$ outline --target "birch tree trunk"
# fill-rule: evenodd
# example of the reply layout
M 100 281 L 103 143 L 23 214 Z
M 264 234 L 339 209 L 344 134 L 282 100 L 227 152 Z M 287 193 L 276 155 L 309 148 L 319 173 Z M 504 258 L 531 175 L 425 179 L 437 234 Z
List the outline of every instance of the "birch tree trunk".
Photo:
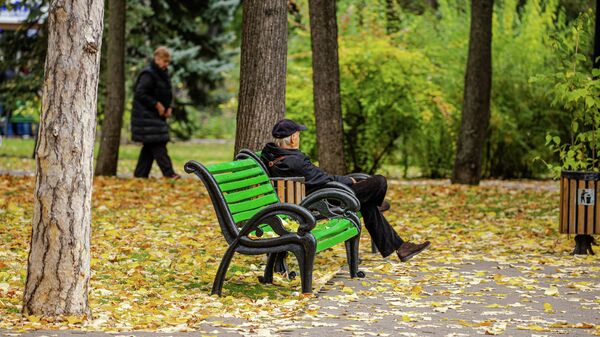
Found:
M 320 167 L 330 174 L 342 175 L 346 174 L 346 166 L 344 152 L 344 144 L 340 89 L 338 52 L 336 6 L 336 2 L 329 0 L 310 0 L 309 5 L 312 48 L 313 83 L 314 110 L 316 123 L 318 156 Z
M 45 66 L 39 139 L 36 150 L 36 177 L 33 224 L 24 297 L 23 314 L 49 317 L 63 315 L 90 315 L 88 300 L 88 290 L 90 274 L 90 234 L 93 169 L 93 156 L 97 92 L 103 24 L 104 0 L 53 0 L 49 6 L 48 49 Z
M 243 0 L 243 24 L 241 54 L 239 102 L 237 118 L 235 152 L 247 148 L 255 151 L 261 149 L 265 143 L 272 139 L 271 131 L 274 124 L 284 117 L 285 107 L 286 74 L 287 58 L 287 0 Z
M 453 183 L 477 185 L 481 178 L 482 154 L 490 118 L 490 103 L 492 79 L 492 53 L 491 49 L 492 39 L 492 26 L 493 0 L 471 0 L 471 21 L 467 67 L 465 78 L 464 97 L 461 126 L 457 147 L 457 151 L 452 179 Z
M 108 29 L 107 58 L 107 72 L 106 105 L 102 127 L 102 131 L 97 161 L 95 174 L 105 176 L 115 176 L 117 173 L 119 151 L 125 99 L 125 38 L 126 16 L 126 5 L 125 0 L 109 0 L 108 9 L 109 25 Z

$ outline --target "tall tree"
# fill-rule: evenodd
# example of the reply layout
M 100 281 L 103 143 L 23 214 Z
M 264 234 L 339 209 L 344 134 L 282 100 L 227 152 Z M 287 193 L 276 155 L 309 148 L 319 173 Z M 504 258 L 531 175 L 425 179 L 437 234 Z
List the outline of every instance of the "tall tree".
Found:
M 310 0 L 309 5 L 312 47 L 313 85 L 314 109 L 316 124 L 319 165 L 326 171 L 333 174 L 342 175 L 346 173 L 346 167 L 343 143 L 344 142 L 340 92 L 340 80 L 338 56 L 338 31 L 336 13 L 336 2 L 328 0 Z
M 90 273 L 90 242 L 91 200 L 93 173 L 93 156 L 97 93 L 103 26 L 104 0 L 55 0 L 50 3 L 48 14 L 48 49 L 46 57 L 39 139 L 36 150 L 36 181 L 34 195 L 34 210 L 27 276 L 24 294 L 23 314 L 28 315 L 56 316 L 61 315 L 89 315 L 88 292 Z
M 460 133 L 458 138 L 457 151 L 452 179 L 453 183 L 477 185 L 481 178 L 482 154 L 490 118 L 490 104 L 492 72 L 492 52 L 491 54 L 493 0 L 471 0 L 471 22 L 468 57 L 464 89 L 464 100 Z
M 600 0 L 596 0 L 595 17 L 594 43 L 593 62 L 593 67 L 597 69 L 600 68 L 600 12 Z
M 395 0 L 385 0 L 386 27 L 387 34 L 392 34 L 398 32 L 400 24 L 400 20 L 398 10 L 398 6 Z
M 287 0 L 246 0 L 243 4 L 243 18 L 240 75 L 239 104 L 237 118 L 235 153 L 244 148 L 259 150 L 271 137 L 271 126 L 284 117 L 285 107 L 286 73 L 287 57 Z
M 106 176 L 115 176 L 117 173 L 118 157 L 125 100 L 125 36 L 126 14 L 126 5 L 125 0 L 108 0 L 108 14 L 109 20 L 107 48 L 107 78 L 104 117 L 95 174 Z

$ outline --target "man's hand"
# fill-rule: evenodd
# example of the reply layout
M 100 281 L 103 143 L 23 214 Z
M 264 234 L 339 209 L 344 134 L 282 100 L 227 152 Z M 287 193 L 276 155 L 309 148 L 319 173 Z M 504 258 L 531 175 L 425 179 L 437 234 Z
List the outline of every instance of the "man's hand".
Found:
M 167 108 L 164 116 L 167 118 L 173 117 L 172 116 L 172 108 L 170 107 L 168 108 Z
M 155 106 L 158 111 L 160 116 L 165 116 L 166 110 L 165 112 L 165 107 L 159 102 L 157 102 Z

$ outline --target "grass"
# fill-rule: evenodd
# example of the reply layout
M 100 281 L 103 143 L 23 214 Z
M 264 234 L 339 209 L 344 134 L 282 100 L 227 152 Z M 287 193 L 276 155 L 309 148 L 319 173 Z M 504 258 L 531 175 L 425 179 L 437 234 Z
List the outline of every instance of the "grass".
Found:
M 181 174 L 183 170 L 183 165 L 189 160 L 193 159 L 205 164 L 209 164 L 227 161 L 233 158 L 234 141 L 207 142 L 202 143 L 190 142 L 173 142 L 168 144 L 168 150 L 174 166 L 175 171 Z M 35 162 L 32 158 L 34 147 L 34 139 L 4 138 L 0 147 L 0 171 L 18 171 L 35 172 Z M 119 175 L 131 175 L 136 165 L 138 156 L 141 148 L 141 144 L 122 144 L 120 148 L 118 172 Z M 378 172 L 391 179 L 404 179 L 404 169 L 398 165 L 384 164 Z M 409 167 L 408 178 L 416 178 L 421 176 L 420 170 L 415 167 Z M 162 176 L 158 167 L 155 163 L 151 175 L 156 176 Z M 98 152 L 98 144 L 96 144 L 95 152 L 96 156 Z M 313 162 L 318 165 L 315 157 Z
M 201 143 L 191 142 L 173 142 L 168 144 L 168 150 L 176 172 L 182 173 L 185 162 L 192 159 L 200 162 L 204 164 L 208 164 L 226 161 L 233 158 L 233 142 L 205 142 Z M 34 149 L 34 139 L 7 138 L 3 138 L 0 147 L 0 171 L 23 171 L 34 172 L 35 168 L 35 161 L 32 157 Z M 122 144 L 119 153 L 119 160 L 118 173 L 121 175 L 130 175 L 134 170 L 141 147 L 141 144 Z M 156 176 L 160 176 L 160 171 L 157 165 L 153 165 L 152 175 Z M 98 148 L 98 144 L 95 145 L 95 153 L 97 156 Z

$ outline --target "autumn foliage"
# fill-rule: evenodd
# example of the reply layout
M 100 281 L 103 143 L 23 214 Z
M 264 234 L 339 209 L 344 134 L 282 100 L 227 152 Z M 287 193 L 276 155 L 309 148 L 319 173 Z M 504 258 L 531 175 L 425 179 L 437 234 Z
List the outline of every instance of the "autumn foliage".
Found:
M 81 317 L 66 317 L 64 322 L 48 322 L 42 317 L 20 317 L 32 212 L 32 178 L 0 176 L 0 318 L 0 328 L 20 329 L 68 327 L 107 331 L 146 330 L 179 331 L 193 329 L 207 317 L 220 317 L 225 313 L 237 317 L 262 321 L 272 316 L 281 319 L 296 317 L 300 313 L 319 318 L 319 310 L 312 307 L 314 299 L 301 296 L 299 281 L 277 277 L 274 285 L 262 285 L 257 281 L 266 258 L 236 255 L 228 275 L 223 298 L 209 296 L 211 283 L 226 245 L 221 235 L 209 198 L 201 183 L 190 179 L 183 180 L 96 178 L 94 184 L 92 239 L 91 320 L 84 322 Z M 364 282 L 383 281 L 369 278 L 369 270 L 394 276 L 384 283 L 391 287 L 398 298 L 408 298 L 439 311 L 449 304 L 428 301 L 427 286 L 456 287 L 460 282 L 461 275 L 436 266 L 440 264 L 468 265 L 469 261 L 492 261 L 502 264 L 540 264 L 562 266 L 578 266 L 593 263 L 595 257 L 575 258 L 568 255 L 572 247 L 571 241 L 557 232 L 558 192 L 552 182 L 487 182 L 481 187 L 452 186 L 439 181 L 395 182 L 391 181 L 389 194 L 392 206 L 388 219 L 405 238 L 415 240 L 432 239 L 432 249 L 407 263 L 400 263 L 393 256 L 387 259 L 371 254 L 368 234 L 364 230 L 360 252 L 368 275 Z M 345 252 L 342 246 L 320 253 L 315 264 L 315 288 L 321 288 L 345 263 Z M 539 289 L 535 279 L 509 278 L 485 272 L 472 273 L 467 277 L 491 284 L 508 284 L 519 289 Z M 354 301 L 378 291 L 379 285 L 364 293 L 355 293 L 351 287 L 342 287 L 343 293 Z M 422 270 L 426 277 L 411 282 L 410 271 Z M 288 259 L 295 271 L 294 259 Z

